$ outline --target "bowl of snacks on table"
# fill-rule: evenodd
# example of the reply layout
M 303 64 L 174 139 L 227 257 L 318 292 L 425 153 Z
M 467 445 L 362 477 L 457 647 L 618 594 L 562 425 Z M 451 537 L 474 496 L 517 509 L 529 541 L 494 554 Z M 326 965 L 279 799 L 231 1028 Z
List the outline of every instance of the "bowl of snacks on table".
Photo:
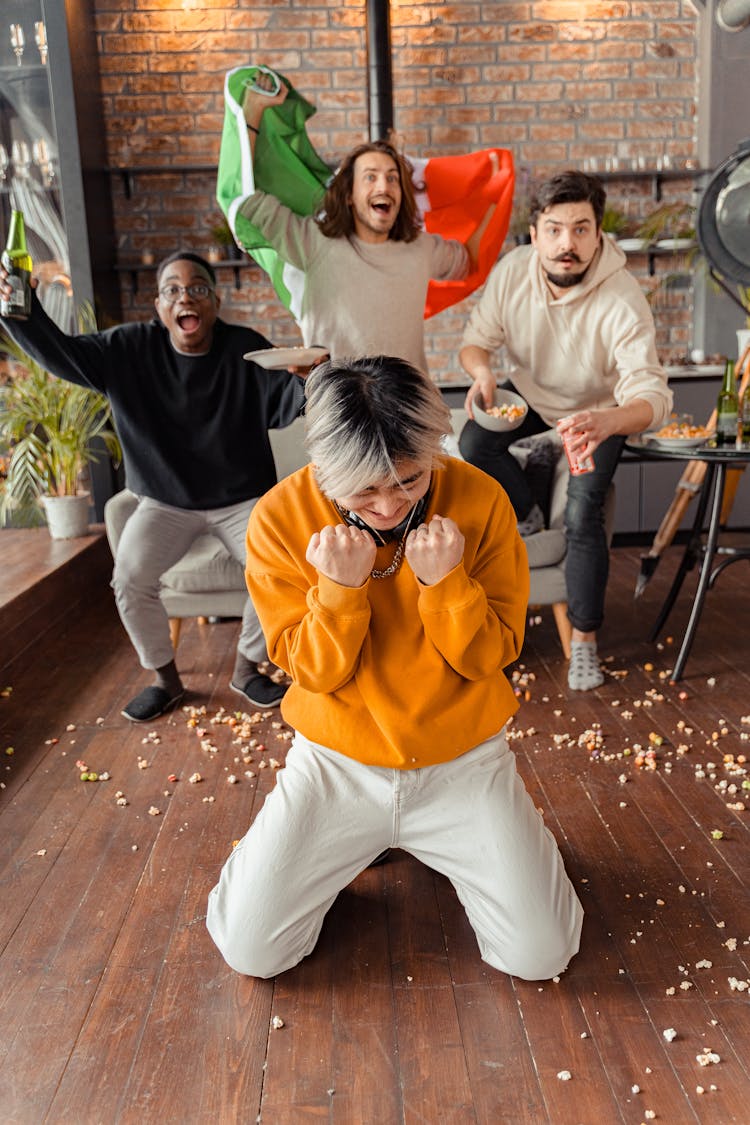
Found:
M 686 414 L 673 414 L 667 423 L 658 430 L 648 432 L 643 436 L 653 443 L 667 449 L 675 450 L 698 447 L 714 437 L 714 430 L 702 425 L 694 424 L 692 415 Z
M 526 402 L 519 394 L 498 387 L 495 392 L 495 404 L 485 410 L 480 401 L 474 400 L 473 404 L 474 420 L 483 428 L 497 432 L 503 432 L 513 430 L 521 424 L 527 413 L 528 407 Z

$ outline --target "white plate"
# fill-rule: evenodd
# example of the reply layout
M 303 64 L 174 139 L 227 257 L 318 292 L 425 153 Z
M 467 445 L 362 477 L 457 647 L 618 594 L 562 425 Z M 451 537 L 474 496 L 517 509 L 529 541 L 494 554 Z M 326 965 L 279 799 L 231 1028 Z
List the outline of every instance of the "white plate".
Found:
M 664 437 L 658 437 L 654 432 L 650 432 L 643 435 L 650 442 L 666 449 L 677 450 L 696 448 L 705 444 L 715 435 L 711 433 L 704 436 L 694 437 L 674 437 L 670 438 Z
M 660 249 L 683 250 L 693 248 L 696 244 L 694 239 L 686 238 L 669 238 L 656 241 L 655 246 Z
M 650 244 L 648 239 L 642 238 L 626 238 L 617 240 L 617 245 L 625 252 L 645 252 L 648 248 Z
M 251 361 L 268 370 L 285 370 L 292 366 L 297 367 L 308 367 L 329 354 L 326 348 L 318 346 L 300 347 L 282 347 L 257 350 L 244 354 L 243 359 Z

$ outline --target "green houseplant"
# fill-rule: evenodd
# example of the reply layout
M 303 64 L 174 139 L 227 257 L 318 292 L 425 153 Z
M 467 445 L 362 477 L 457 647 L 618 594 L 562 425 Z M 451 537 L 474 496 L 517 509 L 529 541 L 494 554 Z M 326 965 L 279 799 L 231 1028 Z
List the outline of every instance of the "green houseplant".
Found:
M 234 260 L 241 259 L 242 252 L 236 242 L 224 214 L 212 217 L 208 222 L 213 244 L 217 249 L 219 255 Z
M 0 484 L 0 526 L 34 526 L 44 523 L 44 502 L 47 497 L 84 497 L 85 528 L 88 522 L 88 493 L 80 491 L 79 481 L 83 468 L 100 458 L 103 449 L 119 463 L 121 446 L 112 426 L 110 406 L 105 397 L 91 390 L 54 377 L 26 354 L 5 333 L 0 333 L 0 350 L 14 362 L 13 376 L 0 389 L 0 445 L 6 448 L 5 478 Z
M 617 239 L 630 232 L 631 223 L 626 213 L 621 209 L 610 204 L 606 204 L 602 218 L 601 229 L 603 232 L 611 234 Z
M 696 209 L 694 204 L 682 202 L 666 203 L 654 210 L 643 221 L 636 232 L 637 236 L 646 239 L 651 243 L 655 243 L 670 240 L 677 240 L 678 242 L 695 240 L 695 221 Z

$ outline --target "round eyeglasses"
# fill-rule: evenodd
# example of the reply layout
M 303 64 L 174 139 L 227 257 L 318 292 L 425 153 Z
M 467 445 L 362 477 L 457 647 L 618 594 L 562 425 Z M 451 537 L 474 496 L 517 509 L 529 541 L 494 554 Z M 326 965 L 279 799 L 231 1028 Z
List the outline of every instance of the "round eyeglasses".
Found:
M 159 289 L 159 295 L 165 302 L 170 304 L 176 302 L 182 294 L 186 294 L 196 300 L 205 300 L 214 292 L 213 288 L 207 284 L 201 283 L 195 283 L 187 286 L 183 286 L 176 284 L 170 284 Z

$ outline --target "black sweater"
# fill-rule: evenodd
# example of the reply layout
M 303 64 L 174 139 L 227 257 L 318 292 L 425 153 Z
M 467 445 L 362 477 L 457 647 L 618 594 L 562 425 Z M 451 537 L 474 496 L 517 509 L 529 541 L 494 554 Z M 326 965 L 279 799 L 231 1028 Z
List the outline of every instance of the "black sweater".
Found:
M 257 331 L 216 320 L 210 352 L 202 356 L 186 356 L 175 351 L 162 322 L 125 324 L 105 331 L 71 337 L 61 332 L 35 299 L 29 321 L 3 320 L 3 327 L 23 349 L 49 371 L 70 382 L 91 387 L 108 397 L 122 446 L 128 488 L 135 492 L 172 506 L 189 509 L 217 509 L 261 495 L 276 483 L 276 471 L 267 429 L 286 427 L 300 414 L 304 401 L 303 381 L 287 372 L 270 372 L 242 358 L 244 352 L 272 346 Z

